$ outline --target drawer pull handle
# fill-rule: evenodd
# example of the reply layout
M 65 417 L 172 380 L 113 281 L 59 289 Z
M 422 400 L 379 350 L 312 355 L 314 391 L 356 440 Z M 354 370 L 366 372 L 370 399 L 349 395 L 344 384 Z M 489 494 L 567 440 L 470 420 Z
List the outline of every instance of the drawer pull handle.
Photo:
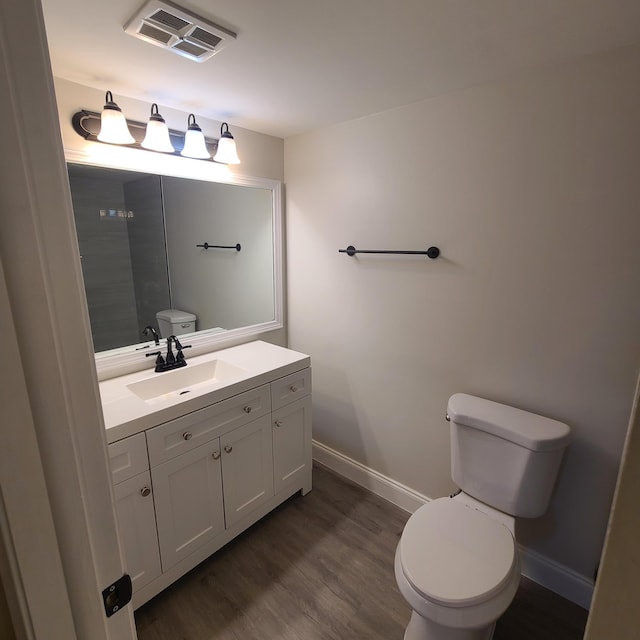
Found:
M 182 436 L 185 441 L 187 441 L 191 439 L 192 437 L 192 433 L 190 432 L 184 432 Z
M 141 495 L 144 497 L 146 497 L 150 495 L 151 491 L 149 487 L 145 486 L 140 490 Z
M 243 407 L 243 411 L 248 414 L 251 413 L 252 409 L 252 407 L 248 405 Z
M 274 424 L 278 428 L 282 427 L 284 423 L 280 420 L 276 420 Z
M 298 387 L 295 384 L 290 386 L 290 391 L 294 393 L 298 391 Z
M 229 445 L 224 446 L 225 453 L 231 453 L 233 449 L 233 447 Z
M 219 450 L 217 450 L 213 452 L 212 456 L 214 460 L 218 460 L 219 459 L 221 454 Z

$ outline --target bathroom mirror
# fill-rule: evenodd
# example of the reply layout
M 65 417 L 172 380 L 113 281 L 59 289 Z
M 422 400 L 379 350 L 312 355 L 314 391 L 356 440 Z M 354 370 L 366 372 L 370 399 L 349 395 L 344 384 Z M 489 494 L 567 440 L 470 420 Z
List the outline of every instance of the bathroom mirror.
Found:
M 195 354 L 222 342 L 282 327 L 281 258 L 281 205 L 280 182 L 225 174 L 209 179 L 150 173 L 71 161 L 67 155 L 69 178 L 82 268 L 98 369 L 112 369 L 141 361 L 143 350 L 153 350 L 154 343 L 141 332 L 148 324 L 161 333 L 156 313 L 171 309 L 195 317 L 196 331 L 185 335 L 185 341 L 193 345 Z

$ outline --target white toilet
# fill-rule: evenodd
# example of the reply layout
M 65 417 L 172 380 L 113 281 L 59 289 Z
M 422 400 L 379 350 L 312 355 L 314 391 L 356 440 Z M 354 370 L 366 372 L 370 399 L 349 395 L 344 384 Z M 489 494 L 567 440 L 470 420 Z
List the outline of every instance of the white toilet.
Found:
M 451 425 L 451 452 L 452 478 L 462 491 L 452 497 L 435 499 L 420 508 L 408 519 L 396 551 L 395 574 L 399 589 L 413 610 L 404 636 L 405 640 L 491 640 L 497 620 L 512 602 L 520 581 L 520 564 L 514 536 L 515 517 L 535 518 L 541 516 L 547 509 L 564 451 L 570 440 L 570 429 L 566 424 L 511 407 L 458 392 L 449 399 L 447 417 Z
M 175 309 L 167 309 L 156 313 L 156 316 L 161 338 L 167 338 L 172 335 L 176 336 L 196 331 L 196 315 L 188 312 Z

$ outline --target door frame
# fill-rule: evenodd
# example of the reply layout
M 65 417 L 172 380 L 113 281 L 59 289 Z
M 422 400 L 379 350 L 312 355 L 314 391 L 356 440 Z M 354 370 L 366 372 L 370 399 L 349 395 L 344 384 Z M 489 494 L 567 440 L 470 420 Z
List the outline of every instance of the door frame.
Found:
M 71 617 L 76 637 L 97 640 L 136 640 L 131 604 L 107 619 L 100 592 L 125 572 L 118 540 L 104 428 L 94 358 L 52 75 L 40 0 L 4 0 L 0 5 L 0 126 L 0 260 L 3 275 L 2 324 L 11 325 L 12 340 L 2 335 L 3 356 L 9 342 L 12 363 L 3 358 L 2 399 L 14 388 L 17 392 L 5 398 L 21 424 L 3 426 L 3 443 L 17 441 L 18 432 L 31 422 L 33 436 L 24 453 L 30 468 L 17 469 L 14 477 L 2 474 L 2 524 L 16 528 L 24 518 L 25 505 L 32 510 L 32 492 L 41 503 L 47 497 L 52 526 L 25 531 L 19 543 L 37 556 L 40 544 L 57 548 L 62 569 L 43 565 L 38 586 L 20 559 L 15 539 L 2 535 L 2 579 L 13 605 L 12 612 L 19 637 L 37 637 L 28 631 L 34 620 L 48 615 L 52 597 L 57 605 L 55 620 Z M 48 584 L 51 575 L 64 580 L 63 593 L 51 593 Z M 27 489 L 21 505 L 6 498 L 16 494 L 21 486 Z M 47 633 L 36 636 L 53 638 L 53 619 L 49 619 Z

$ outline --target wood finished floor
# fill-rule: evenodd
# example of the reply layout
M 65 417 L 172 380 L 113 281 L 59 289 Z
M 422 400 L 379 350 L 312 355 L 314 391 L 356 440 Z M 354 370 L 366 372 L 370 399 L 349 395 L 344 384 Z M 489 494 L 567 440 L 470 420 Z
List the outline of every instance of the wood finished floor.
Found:
M 314 490 L 305 497 L 296 495 L 137 611 L 136 622 L 139 640 L 401 640 L 411 612 L 397 590 L 393 570 L 394 551 L 408 514 L 384 500 L 320 467 L 314 467 Z M 494 640 L 580 640 L 583 636 L 587 612 L 525 578 L 510 608 L 498 622 Z

